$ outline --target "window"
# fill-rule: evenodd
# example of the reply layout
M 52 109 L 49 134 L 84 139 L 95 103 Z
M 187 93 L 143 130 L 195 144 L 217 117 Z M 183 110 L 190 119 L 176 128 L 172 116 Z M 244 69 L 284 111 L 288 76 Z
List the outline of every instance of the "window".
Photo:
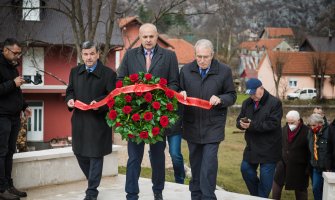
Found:
M 43 141 L 43 102 L 28 102 L 28 104 L 32 111 L 32 115 L 29 119 L 28 117 L 27 130 L 27 140 L 30 141 Z
M 27 21 L 40 21 L 40 0 L 23 0 L 22 3 L 22 20 Z
M 39 68 L 39 70 L 44 70 L 44 49 L 40 47 L 32 47 L 34 48 L 29 48 L 25 54 L 23 56 L 22 60 L 23 60 L 22 64 L 23 68 L 23 77 L 28 78 L 29 76 L 31 80 L 34 81 L 34 77 Z M 44 83 L 44 76 L 42 72 L 42 79 L 43 83 L 39 85 L 43 85 Z M 32 83 L 30 84 L 24 84 L 27 85 L 33 85 Z
M 289 82 L 289 87 L 292 88 L 296 88 L 297 86 L 297 80 L 293 79 L 290 79 Z

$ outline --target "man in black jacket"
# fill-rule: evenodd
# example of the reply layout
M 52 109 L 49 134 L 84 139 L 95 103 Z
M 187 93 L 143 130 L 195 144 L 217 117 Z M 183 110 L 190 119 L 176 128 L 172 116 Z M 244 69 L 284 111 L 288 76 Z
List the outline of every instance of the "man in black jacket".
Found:
M 16 68 L 21 55 L 21 48 L 19 42 L 13 38 L 9 38 L 4 41 L 3 51 L 0 54 L 0 199 L 19 199 L 19 197 L 25 197 L 27 194 L 16 189 L 13 185 L 13 181 L 11 177 L 13 159 L 13 155 L 16 151 L 16 142 L 20 126 L 20 116 L 23 111 L 26 117 L 31 117 L 31 111 L 24 99 L 20 87 L 25 81 L 19 74 Z
M 243 102 L 241 111 L 236 121 L 237 128 L 245 131 L 245 135 L 246 145 L 243 156 L 243 160 L 241 166 L 241 173 L 251 195 L 263 197 L 267 198 L 268 197 L 272 187 L 273 180 L 276 164 L 281 158 L 282 141 L 281 122 L 283 113 L 281 101 L 273 96 L 263 88 L 261 81 L 255 78 L 252 78 L 246 82 L 246 93 L 251 96 Z M 257 169 L 260 164 L 260 177 L 257 176 Z
M 112 129 L 106 124 L 105 117 L 108 111 L 108 107 L 104 106 L 94 110 L 84 111 L 74 108 L 74 101 L 79 100 L 87 104 L 94 104 L 107 96 L 115 88 L 116 78 L 116 73 L 111 69 L 103 65 L 99 60 L 99 51 L 97 45 L 90 41 L 86 41 L 82 45 L 81 55 L 85 64 L 72 68 L 68 87 L 66 91 L 66 101 L 70 111 L 73 110 L 72 121 L 72 148 L 80 166 L 88 181 L 88 187 L 86 191 L 86 196 L 84 200 L 96 200 L 99 192 L 98 193 L 97 187 L 99 186 L 102 174 L 103 164 L 103 157 L 112 152 Z
M 225 126 L 228 107 L 234 104 L 236 100 L 236 94 L 233 82 L 232 72 L 230 67 L 213 59 L 214 51 L 212 43 L 208 40 L 202 39 L 195 44 L 196 60 L 183 66 L 180 75 L 180 84 L 183 91 L 179 92 L 185 97 L 188 96 L 207 100 L 213 107 L 209 110 L 191 106 L 184 106 L 183 124 L 183 132 L 182 136 L 187 142 L 190 154 L 189 156 L 192 174 L 192 178 L 190 182 L 189 189 L 191 193 L 192 200 L 209 199 L 216 199 L 215 192 L 218 164 L 218 160 L 217 155 L 220 144 L 224 139 L 225 135 Z

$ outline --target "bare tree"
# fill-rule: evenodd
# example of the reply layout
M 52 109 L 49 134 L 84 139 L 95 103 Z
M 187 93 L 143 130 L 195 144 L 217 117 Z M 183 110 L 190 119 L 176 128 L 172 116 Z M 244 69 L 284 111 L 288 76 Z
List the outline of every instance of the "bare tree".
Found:
M 312 54 L 310 61 L 313 69 L 314 79 L 315 88 L 317 89 L 317 99 L 319 99 L 323 98 L 323 92 L 322 94 L 325 79 L 326 71 L 329 67 L 328 65 L 329 65 L 328 61 L 329 59 L 329 55 L 326 53 L 317 52 Z
M 285 65 L 289 60 L 289 54 L 282 52 L 276 51 L 278 52 L 271 52 L 272 58 L 270 55 L 271 59 L 271 68 L 273 76 L 274 84 L 275 82 L 276 97 L 280 98 L 279 93 L 279 88 L 281 79 L 283 74 L 283 70 Z

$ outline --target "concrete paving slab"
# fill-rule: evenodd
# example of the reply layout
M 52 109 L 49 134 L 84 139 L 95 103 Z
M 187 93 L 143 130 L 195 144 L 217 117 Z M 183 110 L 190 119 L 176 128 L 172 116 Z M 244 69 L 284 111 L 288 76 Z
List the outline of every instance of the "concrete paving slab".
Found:
M 86 181 L 79 181 L 71 183 L 34 188 L 27 190 L 28 196 L 27 198 L 20 198 L 23 200 L 80 200 L 84 199 L 85 195 L 85 190 L 87 186 Z M 124 190 L 125 180 L 125 175 L 119 175 L 112 177 L 104 177 L 99 188 L 100 193 L 99 194 L 98 200 L 126 200 L 126 194 Z M 188 189 L 188 185 L 182 185 L 169 182 L 165 182 L 165 188 L 163 194 L 164 200 L 191 200 L 190 193 Z M 222 190 L 217 190 L 216 193 L 218 200 L 259 200 L 264 198 L 260 198 L 241 194 L 233 193 Z M 140 186 L 140 200 L 153 200 L 153 196 L 151 188 L 152 186 L 150 179 L 140 178 L 139 184 Z

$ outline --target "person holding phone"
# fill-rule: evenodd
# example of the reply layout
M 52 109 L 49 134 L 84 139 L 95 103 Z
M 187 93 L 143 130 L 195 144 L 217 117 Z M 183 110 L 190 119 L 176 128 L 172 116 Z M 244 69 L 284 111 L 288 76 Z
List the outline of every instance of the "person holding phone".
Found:
M 251 195 L 268 198 L 270 192 L 272 187 L 273 179 L 277 162 L 281 159 L 282 141 L 282 136 L 281 121 L 283 113 L 281 100 L 273 96 L 266 90 L 264 88 L 261 81 L 255 78 L 250 78 L 246 84 L 246 94 L 251 96 L 243 102 L 240 114 L 237 118 L 236 123 L 237 128 L 245 131 L 246 146 L 244 152 L 241 167 L 242 176 Z M 257 175 L 257 169 L 260 165 L 260 176 Z

